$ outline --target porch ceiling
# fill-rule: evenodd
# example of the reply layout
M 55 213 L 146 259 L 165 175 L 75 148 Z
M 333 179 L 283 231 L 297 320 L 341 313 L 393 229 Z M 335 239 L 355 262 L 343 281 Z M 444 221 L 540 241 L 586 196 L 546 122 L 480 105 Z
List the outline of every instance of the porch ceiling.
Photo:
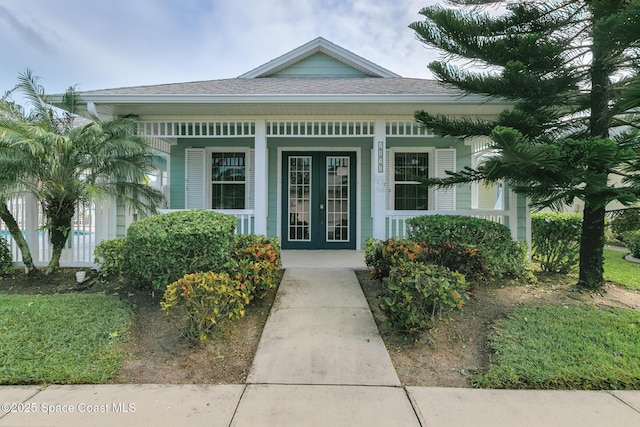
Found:
M 377 100 L 352 102 L 347 101 L 337 102 L 323 102 L 318 100 L 305 102 L 281 102 L 247 103 L 229 102 L 213 103 L 209 102 L 189 103 L 160 102 L 154 103 L 143 102 L 133 103 L 114 103 L 102 104 L 97 100 L 96 105 L 97 112 L 102 116 L 109 117 L 127 115 L 135 115 L 145 119 L 156 117 L 204 117 L 220 116 L 249 117 L 256 116 L 260 117 L 271 116 L 379 116 L 392 117 L 396 116 L 411 117 L 418 110 L 424 110 L 433 113 L 456 115 L 485 116 L 498 114 L 505 108 L 505 104 L 479 104 L 475 102 L 421 102 L 417 101 L 401 102 L 381 102 Z

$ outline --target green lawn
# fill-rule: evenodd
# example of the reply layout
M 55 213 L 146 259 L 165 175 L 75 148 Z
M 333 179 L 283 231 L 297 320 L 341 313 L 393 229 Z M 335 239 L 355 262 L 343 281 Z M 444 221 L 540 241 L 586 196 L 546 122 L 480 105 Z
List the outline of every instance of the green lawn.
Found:
M 514 310 L 508 318 L 497 322 L 489 344 L 495 352 L 488 371 L 474 376 L 472 381 L 475 386 L 489 388 L 585 389 L 640 389 L 640 313 L 633 310 L 608 310 L 591 307 L 560 307 L 522 308 Z
M 604 275 L 605 279 L 629 288 L 631 289 L 640 290 L 640 264 L 634 263 L 624 260 L 625 253 L 610 249 L 604 249 Z
M 63 384 L 84 383 L 104 383 L 120 368 L 124 355 L 121 344 L 126 338 L 127 330 L 133 320 L 133 312 L 129 307 L 114 297 L 96 294 L 62 294 L 58 295 L 0 295 L 0 384 L 30 384 L 53 383 Z

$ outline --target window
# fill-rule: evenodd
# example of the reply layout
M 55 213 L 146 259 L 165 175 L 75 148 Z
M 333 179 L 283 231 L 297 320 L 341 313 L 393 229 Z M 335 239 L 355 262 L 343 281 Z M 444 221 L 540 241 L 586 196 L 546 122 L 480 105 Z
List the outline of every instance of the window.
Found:
M 425 152 L 396 152 L 394 155 L 394 210 L 427 210 L 428 206 L 429 192 L 427 188 L 421 185 L 417 178 L 428 178 L 429 174 L 429 155 Z
M 246 197 L 246 152 L 213 152 L 211 156 L 211 209 L 244 209 Z

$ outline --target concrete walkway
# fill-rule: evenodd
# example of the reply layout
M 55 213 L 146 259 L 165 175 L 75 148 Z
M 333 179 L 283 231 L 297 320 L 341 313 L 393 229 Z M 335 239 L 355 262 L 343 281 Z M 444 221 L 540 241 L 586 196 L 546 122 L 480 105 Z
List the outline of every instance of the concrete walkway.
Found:
M 0 387 L 0 426 L 176 426 L 381 426 L 478 427 L 491 426 L 548 427 L 561 426 L 600 427 L 605 426 L 640 427 L 640 392 L 622 392 L 491 390 L 402 387 L 380 338 L 352 269 L 362 267 L 363 253 L 350 251 L 284 252 L 283 261 L 287 270 L 265 328 L 246 384 L 226 385 L 120 385 L 36 386 Z
M 247 383 L 326 385 L 378 385 L 399 386 L 400 382 L 352 268 L 287 268 L 261 338 Z

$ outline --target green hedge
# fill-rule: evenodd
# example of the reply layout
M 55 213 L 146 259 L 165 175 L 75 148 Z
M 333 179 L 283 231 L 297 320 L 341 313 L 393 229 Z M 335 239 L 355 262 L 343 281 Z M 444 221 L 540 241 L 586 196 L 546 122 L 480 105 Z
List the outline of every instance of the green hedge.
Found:
M 640 229 L 640 209 L 634 208 L 628 208 L 616 214 L 611 222 L 611 228 L 613 233 L 613 237 L 621 241 L 626 242 L 625 237 L 626 233 Z
M 555 213 L 536 213 L 531 215 L 532 233 L 532 246 L 534 259 L 539 262 L 541 269 L 548 272 L 568 273 L 579 264 L 579 246 L 582 222 L 582 216 L 577 214 Z
M 625 243 L 627 247 L 631 252 L 632 256 L 636 258 L 640 258 L 640 230 L 633 230 L 635 231 L 630 231 L 623 234 Z
M 162 277 L 174 277 L 182 273 L 187 274 L 206 271 L 225 273 L 241 283 L 244 288 L 248 290 L 250 299 L 264 297 L 268 291 L 278 285 L 282 263 L 279 238 L 271 238 L 260 235 L 231 235 L 227 228 L 219 238 L 209 237 L 210 245 L 221 250 L 215 254 L 209 248 L 202 245 L 203 239 L 198 238 L 198 231 L 188 238 L 193 245 L 189 251 L 184 251 L 180 254 L 176 252 L 171 252 L 174 256 L 169 261 L 165 256 L 163 267 L 160 272 L 165 275 L 151 278 L 157 282 L 156 286 L 147 280 L 141 279 L 139 271 L 133 269 L 146 259 L 134 256 L 130 259 L 130 254 L 140 247 L 140 238 L 131 239 L 131 234 L 126 238 L 103 241 L 96 248 L 94 253 L 95 261 L 99 266 L 97 277 L 101 282 L 120 283 L 127 282 L 132 285 L 153 286 L 157 290 L 167 285 Z M 185 223 L 184 215 L 202 219 L 201 213 L 196 211 L 195 213 L 181 214 L 180 222 Z M 167 245 L 170 241 L 175 248 L 177 240 L 165 238 L 159 245 Z M 146 236 L 158 226 L 149 227 L 147 223 L 144 227 Z M 170 251 L 164 247 L 158 253 L 162 256 Z M 174 258 L 180 259 L 182 266 L 177 266 Z M 137 222 L 134 228 L 139 230 L 140 226 Z M 170 222 L 175 225 L 178 221 L 174 219 Z M 159 261 L 151 260 L 155 266 Z M 190 271 L 186 271 L 185 266 L 189 266 Z M 222 217 L 216 216 L 215 222 Z M 175 271 L 168 269 L 173 267 Z M 181 243 L 183 247 L 187 244 Z
M 100 266 L 97 276 L 98 280 L 102 282 L 110 281 L 119 282 L 123 281 L 123 270 L 125 262 L 125 249 L 126 239 L 117 238 L 115 239 L 102 241 L 94 250 L 94 260 L 96 264 Z
M 424 242 L 432 245 L 447 242 L 471 249 L 476 248 L 480 250 L 486 263 L 486 270 L 492 278 L 512 277 L 533 280 L 533 276 L 529 260 L 527 247 L 524 242 L 518 242 L 512 239 L 509 228 L 504 225 L 483 219 L 463 216 L 430 215 L 416 217 L 406 221 L 409 226 L 408 239 L 417 242 Z
M 124 259 L 123 270 L 126 277 L 142 285 L 158 290 L 164 290 L 168 284 L 176 281 L 188 273 L 208 271 L 221 271 L 231 251 L 234 240 L 234 233 L 237 222 L 235 217 L 211 211 L 199 210 L 173 212 L 136 221 L 129 227 L 124 248 Z

